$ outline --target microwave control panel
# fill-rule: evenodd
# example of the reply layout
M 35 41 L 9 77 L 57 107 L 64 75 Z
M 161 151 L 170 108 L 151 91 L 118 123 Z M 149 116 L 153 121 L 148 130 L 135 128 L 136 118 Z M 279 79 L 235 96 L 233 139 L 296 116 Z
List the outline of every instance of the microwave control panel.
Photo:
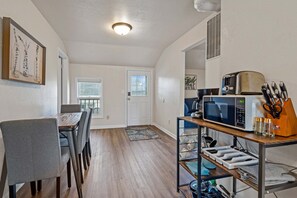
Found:
M 244 128 L 245 128 L 245 98 L 239 98 L 241 97 L 237 98 L 236 99 L 236 108 L 235 113 L 236 119 L 236 123 L 235 123 L 237 127 Z

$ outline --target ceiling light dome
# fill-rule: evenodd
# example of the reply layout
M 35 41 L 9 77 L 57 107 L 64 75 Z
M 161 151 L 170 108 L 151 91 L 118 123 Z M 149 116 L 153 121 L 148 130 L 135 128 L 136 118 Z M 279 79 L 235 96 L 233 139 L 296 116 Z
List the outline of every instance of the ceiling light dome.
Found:
M 122 22 L 117 22 L 119 23 L 116 23 L 112 25 L 112 29 L 118 34 L 123 36 L 124 35 L 128 34 L 132 29 L 132 26 L 130 24 Z

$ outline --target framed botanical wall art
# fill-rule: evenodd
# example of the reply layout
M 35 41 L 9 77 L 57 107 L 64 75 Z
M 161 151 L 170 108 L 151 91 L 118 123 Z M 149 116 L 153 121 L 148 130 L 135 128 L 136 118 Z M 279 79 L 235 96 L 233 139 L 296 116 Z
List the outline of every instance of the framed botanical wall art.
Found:
M 4 79 L 20 81 L 25 82 L 45 85 L 46 48 L 38 41 L 20 26 L 14 21 L 10 18 L 4 17 L 3 20 L 3 47 L 2 70 L 2 78 Z
M 197 75 L 193 74 L 186 74 L 185 77 L 185 90 L 196 90 L 197 88 Z

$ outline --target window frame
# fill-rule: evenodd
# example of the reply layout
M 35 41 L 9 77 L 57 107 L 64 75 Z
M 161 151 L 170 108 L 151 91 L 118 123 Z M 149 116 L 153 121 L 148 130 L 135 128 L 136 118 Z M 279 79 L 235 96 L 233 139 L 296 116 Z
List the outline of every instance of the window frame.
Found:
M 130 96 L 133 97 L 148 97 L 149 90 L 147 89 L 149 89 L 148 76 L 145 74 L 140 74 L 142 75 L 132 75 L 129 77 L 135 76 L 139 77 L 140 76 L 142 77 L 143 75 L 145 78 L 145 83 L 146 87 L 145 91 L 145 95 L 132 95 L 132 91 L 133 92 L 131 88 L 132 88 L 132 79 L 130 79 L 131 83 L 130 81 L 130 87 L 127 89 L 130 89 Z
M 99 114 L 94 114 L 93 113 L 92 118 L 100 118 L 100 119 L 104 118 L 104 94 L 103 92 L 104 88 L 103 79 L 99 77 L 100 78 L 92 78 L 78 77 L 75 79 L 76 93 L 76 100 L 80 105 L 80 99 L 99 99 L 100 101 L 100 107 L 101 113 Z M 78 95 L 79 91 L 78 84 L 80 82 L 94 82 L 101 83 L 101 96 L 97 97 L 79 97 Z

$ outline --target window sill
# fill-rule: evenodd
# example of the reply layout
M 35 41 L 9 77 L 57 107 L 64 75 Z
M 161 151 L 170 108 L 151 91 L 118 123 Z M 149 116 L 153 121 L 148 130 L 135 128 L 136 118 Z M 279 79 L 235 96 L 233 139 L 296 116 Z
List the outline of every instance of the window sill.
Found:
M 94 115 L 92 115 L 92 119 L 104 119 L 104 116 Z

